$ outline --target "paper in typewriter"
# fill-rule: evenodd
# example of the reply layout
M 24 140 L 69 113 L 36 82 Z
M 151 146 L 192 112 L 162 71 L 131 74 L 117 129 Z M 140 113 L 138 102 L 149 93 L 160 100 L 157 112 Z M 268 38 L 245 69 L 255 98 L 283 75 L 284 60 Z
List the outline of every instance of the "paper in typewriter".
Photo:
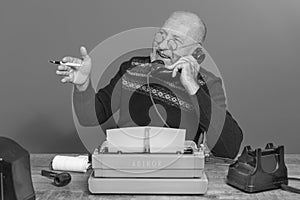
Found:
M 107 130 L 107 135 L 108 147 L 110 152 L 115 152 L 119 151 L 124 152 L 132 152 L 130 153 L 138 152 L 161 153 L 169 153 L 184 152 L 184 146 L 186 130 L 182 129 L 167 128 L 157 127 L 152 127 L 147 126 L 143 127 L 132 127 L 115 129 L 111 129 Z

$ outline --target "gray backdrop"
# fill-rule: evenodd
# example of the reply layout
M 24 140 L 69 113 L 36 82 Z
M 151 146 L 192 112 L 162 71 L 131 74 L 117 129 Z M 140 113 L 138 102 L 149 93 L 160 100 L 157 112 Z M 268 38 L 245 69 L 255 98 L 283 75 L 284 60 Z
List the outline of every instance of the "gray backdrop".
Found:
M 55 73 L 55 67 L 47 63 L 50 58 L 58 59 L 66 55 L 79 56 L 79 45 L 84 45 L 90 50 L 100 42 L 112 35 L 133 28 L 147 26 L 161 26 L 163 22 L 173 11 L 182 10 L 197 12 L 206 23 L 208 28 L 208 34 L 205 46 L 221 71 L 226 87 L 230 110 L 240 124 L 244 131 L 244 140 L 243 145 L 250 144 L 254 147 L 264 146 L 269 141 L 285 145 L 287 153 L 300 153 L 299 137 L 300 109 L 300 92 L 298 88 L 300 70 L 299 65 L 300 53 L 300 0 L 288 0 L 276 1 L 272 0 L 224 1 L 212 0 L 208 1 L 190 0 L 154 0 L 150 1 L 134 0 L 85 1 L 75 0 L 62 1 L 58 0 L 45 1 L 35 0 L 1 0 L 0 7 L 0 84 L 1 88 L 0 121 L 0 134 L 14 139 L 31 152 L 81 152 L 85 150 L 77 135 L 72 118 L 71 99 L 71 85 L 62 85 Z

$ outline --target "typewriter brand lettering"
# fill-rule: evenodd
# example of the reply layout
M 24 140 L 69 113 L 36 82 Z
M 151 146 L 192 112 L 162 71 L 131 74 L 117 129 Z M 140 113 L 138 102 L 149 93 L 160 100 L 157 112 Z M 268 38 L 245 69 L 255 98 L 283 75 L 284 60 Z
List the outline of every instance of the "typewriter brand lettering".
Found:
M 157 168 L 161 167 L 162 163 L 160 160 L 137 160 L 132 162 L 132 166 L 136 168 Z

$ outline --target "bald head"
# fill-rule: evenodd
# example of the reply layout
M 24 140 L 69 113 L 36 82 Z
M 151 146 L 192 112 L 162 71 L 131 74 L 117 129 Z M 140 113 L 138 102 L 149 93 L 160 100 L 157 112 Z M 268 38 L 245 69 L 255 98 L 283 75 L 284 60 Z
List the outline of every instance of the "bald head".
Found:
M 205 39 L 206 35 L 206 27 L 203 21 L 195 14 L 190 12 L 181 11 L 177 11 L 173 13 L 172 13 L 170 17 L 168 18 L 164 24 L 164 26 L 165 28 L 177 26 L 185 26 L 189 28 L 189 30 L 187 33 L 188 35 L 186 36 L 190 37 L 197 42 L 203 43 Z
M 177 11 L 177 12 L 172 13 L 170 17 L 166 20 L 163 26 L 155 35 L 153 42 L 153 48 L 151 56 L 151 60 L 162 60 L 165 64 L 169 66 L 177 61 L 184 56 L 191 55 L 194 51 L 196 47 L 199 47 L 199 42 L 201 46 L 204 41 L 206 33 L 206 29 L 205 25 L 201 19 L 195 14 L 190 12 Z

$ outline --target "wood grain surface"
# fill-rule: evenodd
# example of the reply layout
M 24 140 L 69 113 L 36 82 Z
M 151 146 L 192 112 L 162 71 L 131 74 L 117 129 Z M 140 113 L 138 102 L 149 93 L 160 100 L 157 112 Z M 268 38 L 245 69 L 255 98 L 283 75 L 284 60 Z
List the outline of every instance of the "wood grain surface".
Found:
M 162 200 L 173 199 L 191 200 L 194 199 L 223 199 L 236 200 L 234 199 L 243 200 L 285 200 L 293 200 L 300 199 L 300 195 L 279 189 L 252 194 L 248 194 L 240 191 L 230 186 L 225 183 L 229 163 L 223 160 L 217 159 L 210 159 L 205 162 L 205 171 L 209 180 L 208 191 L 203 195 L 93 195 L 89 193 L 87 182 L 88 177 L 91 171 L 84 173 L 70 173 L 72 177 L 71 183 L 63 187 L 57 187 L 53 185 L 51 180 L 40 175 L 42 169 L 49 169 L 49 165 L 52 159 L 56 155 L 52 154 L 31 154 L 31 160 L 32 178 L 37 200 L 77 200 L 81 199 L 86 200 L 121 199 L 131 200 L 136 199 L 148 200 L 157 199 L 164 199 Z M 288 175 L 292 177 L 300 177 L 300 155 L 296 154 L 285 155 L 285 160 L 288 170 Z M 300 183 L 295 181 L 289 181 L 289 185 L 300 188 Z

